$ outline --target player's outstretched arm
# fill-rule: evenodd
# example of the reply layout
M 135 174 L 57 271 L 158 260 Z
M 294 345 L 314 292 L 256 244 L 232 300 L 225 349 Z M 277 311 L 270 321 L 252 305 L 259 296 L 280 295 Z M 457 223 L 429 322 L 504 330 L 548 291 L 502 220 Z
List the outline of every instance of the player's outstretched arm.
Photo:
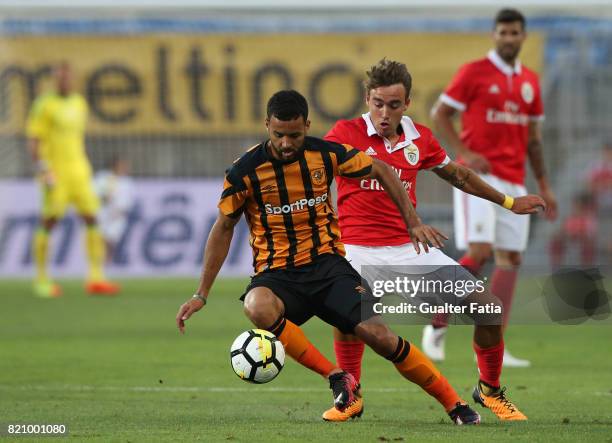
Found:
M 429 244 L 439 248 L 443 246 L 444 239 L 448 239 L 448 237 L 433 227 L 423 224 L 420 219 L 406 192 L 402 183 L 395 172 L 385 163 L 375 159 L 374 158 L 370 176 L 380 182 L 398 208 L 402 216 L 410 234 L 411 239 L 417 253 L 421 253 L 419 243 L 421 243 L 426 253 L 429 252 Z
M 218 217 L 209 235 L 206 245 L 205 250 L 203 267 L 199 286 L 194 296 L 182 305 L 177 313 L 176 320 L 177 326 L 182 334 L 184 333 L 185 325 L 185 321 L 189 319 L 192 314 L 200 310 L 205 304 L 211 288 L 227 256 L 230 246 L 235 226 L 241 218 L 239 217 L 233 218 L 225 215 L 219 211 Z
M 432 169 L 434 173 L 455 187 L 465 192 L 503 206 L 508 209 L 517 214 L 530 214 L 546 208 L 546 203 L 540 196 L 534 195 L 529 195 L 521 197 L 513 198 L 500 192 L 480 178 L 474 171 L 451 160 L 446 166 Z

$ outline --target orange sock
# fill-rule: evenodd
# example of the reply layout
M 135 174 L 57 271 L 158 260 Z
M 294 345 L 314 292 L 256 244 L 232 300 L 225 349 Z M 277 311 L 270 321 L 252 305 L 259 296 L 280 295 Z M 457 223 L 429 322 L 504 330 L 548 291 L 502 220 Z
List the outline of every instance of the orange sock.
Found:
M 327 378 L 330 372 L 338 367 L 336 366 L 321 354 L 307 338 L 301 328 L 283 317 L 282 317 L 271 327 L 267 329 L 277 336 L 285 348 L 285 352 L 299 363 Z
M 435 366 L 420 350 L 399 336 L 398 345 L 395 352 L 386 359 L 392 361 L 397 369 L 405 378 L 418 385 L 441 404 L 447 412 L 455 408 L 457 402 L 464 403 L 445 377 L 439 371 Z

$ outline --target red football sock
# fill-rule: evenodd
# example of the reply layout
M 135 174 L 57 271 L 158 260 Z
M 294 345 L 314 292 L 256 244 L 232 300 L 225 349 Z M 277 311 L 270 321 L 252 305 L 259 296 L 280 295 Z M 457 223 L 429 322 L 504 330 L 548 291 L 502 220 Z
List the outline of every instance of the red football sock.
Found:
M 500 385 L 500 376 L 502 368 L 504 349 L 504 343 L 503 340 L 498 344 L 489 348 L 481 348 L 475 343 L 472 344 L 477 357 L 478 368 L 480 373 L 480 380 L 494 388 L 498 388 Z
M 345 371 L 353 375 L 357 382 L 360 383 L 361 366 L 365 345 L 362 341 L 344 341 L 334 340 L 334 347 L 337 365 Z
M 469 271 L 476 276 L 478 275 L 482 267 L 482 264 L 470 256 L 466 254 L 465 255 L 461 257 L 457 262 Z
M 515 268 L 504 268 L 496 267 L 492 275 L 490 288 L 493 295 L 500 299 L 503 307 L 503 325 L 506 326 L 508 322 L 510 312 L 515 288 L 518 274 L 518 270 Z
M 431 323 L 432 325 L 435 329 L 447 327 L 448 325 L 449 314 L 447 313 L 437 313 L 432 317 L 432 321 Z

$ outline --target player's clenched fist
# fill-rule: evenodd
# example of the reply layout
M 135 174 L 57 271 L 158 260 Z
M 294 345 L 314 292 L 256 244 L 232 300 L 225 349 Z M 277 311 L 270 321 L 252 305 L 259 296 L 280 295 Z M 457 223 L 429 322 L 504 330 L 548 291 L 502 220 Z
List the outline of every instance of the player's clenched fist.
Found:
M 536 195 L 525 195 L 527 196 L 518 197 L 514 199 L 514 204 L 510 210 L 516 214 L 529 214 L 536 213 L 541 210 L 546 210 L 546 203 L 540 196 Z

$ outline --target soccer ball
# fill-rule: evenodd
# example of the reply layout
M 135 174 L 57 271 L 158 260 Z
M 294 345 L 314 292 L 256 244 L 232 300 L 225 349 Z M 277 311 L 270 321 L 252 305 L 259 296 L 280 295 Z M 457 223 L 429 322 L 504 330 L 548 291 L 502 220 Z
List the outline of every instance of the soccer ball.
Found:
M 266 383 L 274 379 L 280 372 L 283 367 L 285 358 L 285 351 L 282 344 L 275 335 L 267 331 L 260 329 L 253 329 L 244 332 L 237 337 L 231 346 L 230 353 L 231 364 L 234 371 L 240 378 L 248 382 L 261 384 Z

